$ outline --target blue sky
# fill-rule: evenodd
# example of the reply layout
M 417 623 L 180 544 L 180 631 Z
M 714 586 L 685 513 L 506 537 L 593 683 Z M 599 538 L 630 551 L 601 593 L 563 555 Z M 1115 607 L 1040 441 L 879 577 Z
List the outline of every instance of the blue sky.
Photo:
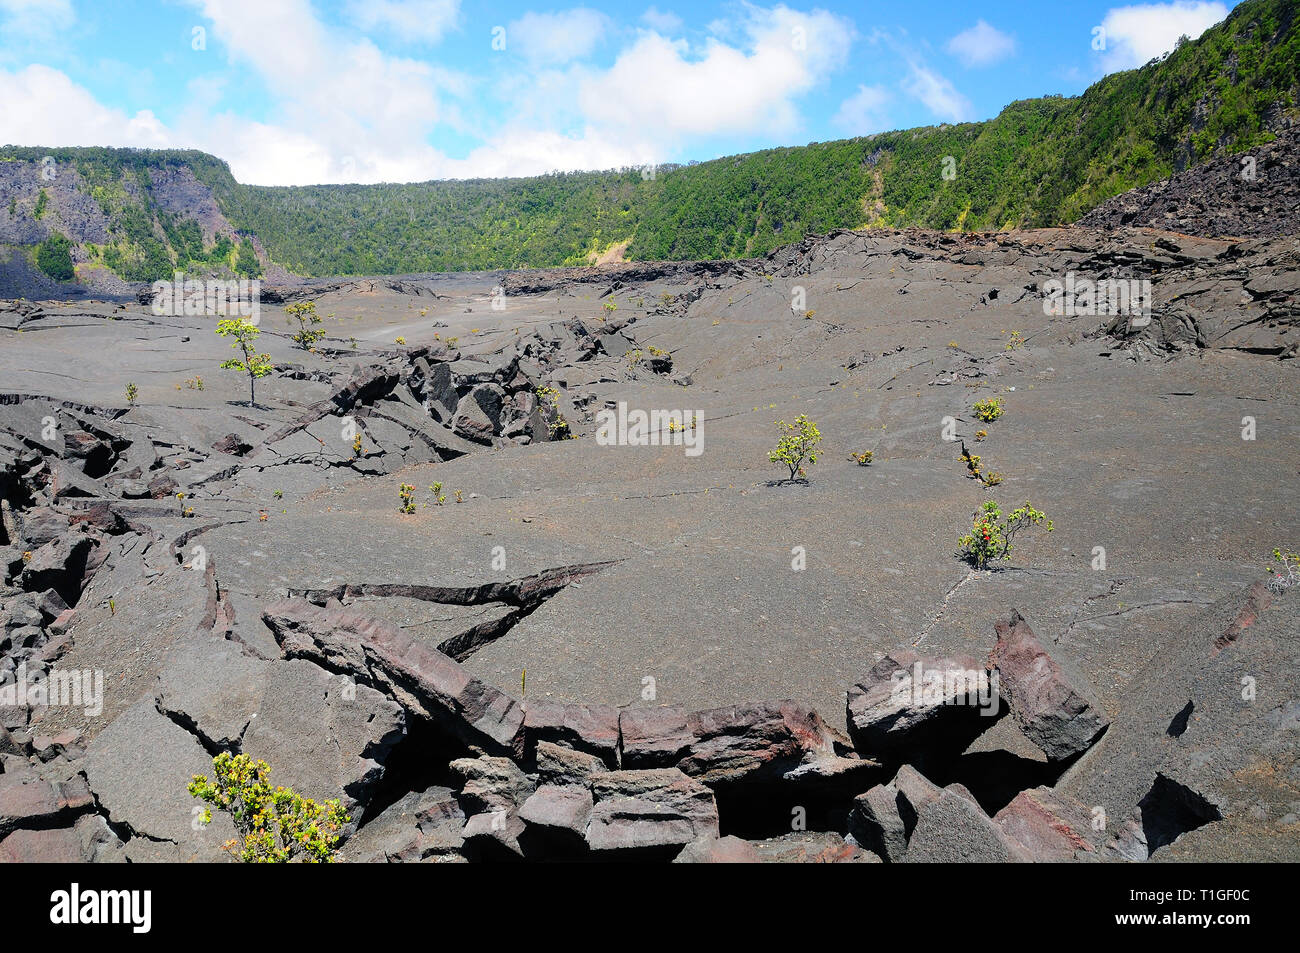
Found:
M 550 6 L 525 0 L 485 3 L 450 0 L 0 0 L 0 143 L 198 148 L 225 158 L 240 181 L 262 184 L 398 181 L 509 175 L 682 161 L 914 126 L 990 118 L 1011 100 L 1056 93 L 1074 96 L 1107 72 L 1139 65 L 1227 16 L 1231 0 L 1178 0 L 1169 3 L 1015 2 L 1011 0 L 783 3 L 666 0 Z

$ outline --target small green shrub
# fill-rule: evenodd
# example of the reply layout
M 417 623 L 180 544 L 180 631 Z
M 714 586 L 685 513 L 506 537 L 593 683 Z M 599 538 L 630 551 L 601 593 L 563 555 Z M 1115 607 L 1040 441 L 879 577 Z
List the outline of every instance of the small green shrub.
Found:
M 1290 551 L 1284 552 L 1276 547 L 1273 552 L 1273 558 L 1278 565 L 1271 564 L 1266 568 L 1272 577 L 1269 582 L 1269 589 L 1279 593 L 1300 584 L 1300 554 Z
M 991 422 L 1001 417 L 1004 411 L 1001 398 L 994 397 L 976 402 L 973 406 L 973 412 L 978 419 L 984 422 Z
M 793 481 L 796 477 L 806 475 L 804 464 L 805 459 L 811 465 L 816 463 L 817 457 L 816 445 L 821 442 L 822 436 L 816 425 L 805 416 L 801 414 L 791 425 L 782 420 L 777 421 L 776 425 L 781 436 L 776 447 L 769 452 L 769 461 L 787 466 L 790 473 L 789 479 Z
M 335 798 L 320 804 L 283 786 L 271 787 L 269 765 L 243 754 L 235 756 L 225 751 L 213 758 L 214 780 L 210 781 L 205 775 L 195 775 L 187 787 L 188 793 L 206 803 L 201 820 L 209 824 L 214 807 L 229 814 L 239 836 L 223 844 L 223 848 L 241 861 L 248 863 L 284 863 L 298 861 L 310 863 L 332 863 L 337 861 L 337 846 L 341 829 L 351 820 Z
M 301 349 L 311 350 L 315 343 L 325 336 L 325 331 L 314 326 L 322 323 L 322 318 L 318 315 L 315 303 L 311 301 L 293 303 L 286 307 L 285 311 L 290 321 L 295 320 L 299 323 L 299 331 L 293 334 L 292 338 Z
M 255 380 L 271 373 L 274 368 L 269 354 L 255 352 L 254 344 L 261 331 L 257 326 L 242 318 L 223 320 L 219 322 L 215 333 L 223 337 L 233 337 L 232 348 L 240 351 L 242 358 L 228 360 L 221 363 L 219 368 L 244 371 L 248 375 L 250 383 L 250 404 L 255 406 Z
M 1012 551 L 1012 539 L 1029 526 L 1045 524 L 1046 531 L 1050 533 L 1053 529 L 1053 524 L 1042 511 L 1034 509 L 1028 501 L 1023 506 L 1012 511 L 1004 521 L 999 504 L 988 499 L 974 515 L 971 532 L 959 538 L 959 554 L 970 562 L 978 569 L 983 569 L 991 561 L 1007 559 Z
M 48 276 L 59 281 L 72 280 L 75 276 L 75 270 L 71 255 L 71 242 L 60 233 L 54 232 L 37 246 L 35 254 L 37 267 Z

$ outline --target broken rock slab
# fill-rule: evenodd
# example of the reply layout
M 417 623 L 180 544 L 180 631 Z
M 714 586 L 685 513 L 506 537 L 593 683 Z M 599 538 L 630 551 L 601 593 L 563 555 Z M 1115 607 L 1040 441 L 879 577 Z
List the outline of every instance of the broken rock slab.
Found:
M 907 863 L 936 862 L 987 862 L 1000 863 L 1026 861 L 1024 849 L 991 820 L 972 799 L 953 789 L 943 789 L 939 796 L 920 807 L 916 825 L 910 837 L 903 861 Z
M 863 756 L 889 760 L 927 748 L 936 755 L 958 754 L 1002 715 L 995 687 L 984 665 L 967 656 L 923 657 L 909 650 L 885 656 L 847 693 L 847 723 L 855 747 Z
M 5 837 L 17 830 L 54 827 L 66 822 L 70 826 L 75 816 L 90 809 L 93 801 L 84 777 L 77 775 L 67 781 L 53 781 L 34 776 L 26 777 L 12 773 L 0 774 L 0 837 Z
M 876 855 L 849 841 L 836 832 L 805 831 L 793 832 L 775 837 L 748 842 L 762 863 L 879 863 L 880 859 Z
M 562 785 L 549 784 L 540 786 L 524 801 L 518 816 L 528 826 L 524 840 L 526 853 L 542 856 L 554 856 L 564 853 L 576 853 L 586 848 L 585 838 L 594 803 L 592 792 L 587 785 L 574 784 Z
M 207 632 L 198 632 L 183 639 L 171 651 L 158 680 L 156 699 L 158 709 L 202 738 L 206 747 L 232 748 L 237 745 L 256 714 L 263 697 L 269 662 L 246 655 L 238 644 Z
M 762 862 L 762 857 L 749 842 L 731 835 L 720 837 L 709 837 L 698 839 L 686 845 L 674 859 L 672 863 L 712 863 L 731 864 L 758 863 Z
M 1044 643 L 1021 613 L 1013 609 L 1009 619 L 995 624 L 998 640 L 991 657 L 991 663 L 999 675 L 999 687 L 1013 717 L 1026 737 L 1041 749 L 1050 761 L 1058 762 L 1072 759 L 1090 748 L 1109 724 L 1094 693 L 1082 674 L 1057 646 Z
M 366 823 L 342 848 L 341 854 L 348 861 L 366 863 L 441 861 L 460 859 L 458 853 L 464 842 L 465 817 L 453 789 L 434 785 L 422 791 L 409 792 Z
M 629 708 L 621 710 L 619 721 L 621 762 L 626 769 L 643 769 L 675 766 L 689 751 L 696 738 L 687 725 L 688 711 L 679 705 L 643 708 Z
M 158 712 L 149 696 L 139 700 L 94 737 L 87 756 L 86 773 L 90 788 L 114 828 L 131 833 L 130 842 L 140 841 L 169 848 L 167 856 L 184 861 L 213 861 L 225 858 L 221 845 L 236 835 L 232 823 L 223 813 L 214 811 L 212 822 L 206 826 L 194 825 L 195 809 L 204 805 L 188 793 L 187 786 L 194 774 L 212 777 L 212 759 L 194 736 Z
M 518 700 L 471 676 L 459 663 L 408 636 L 394 624 L 358 613 L 332 600 L 324 607 L 294 597 L 271 604 L 262 615 L 286 658 L 304 658 L 380 690 L 408 710 L 428 718 L 466 742 L 493 754 L 522 755 L 524 710 Z
M 537 775 L 541 782 L 560 785 L 577 784 L 585 785 L 592 775 L 606 772 L 608 768 L 604 761 L 596 756 L 545 741 L 539 741 L 534 752 L 534 762 Z
M 243 737 L 242 751 L 269 764 L 274 783 L 289 786 L 302 795 L 320 801 L 338 798 L 355 823 L 361 821 L 366 801 L 384 774 L 384 764 L 394 746 L 406 735 L 406 712 L 390 698 L 370 687 L 333 674 L 308 661 L 298 659 L 272 663 L 267 669 L 263 695 Z
M 713 793 L 708 786 L 674 768 L 611 772 L 593 777 L 591 783 L 594 804 L 586 836 L 587 844 L 593 852 L 616 855 L 649 855 L 677 849 L 698 838 L 719 835 L 718 811 Z
M 1036 862 L 1057 862 L 1081 859 L 1097 859 L 1105 841 L 1104 825 L 1101 832 L 1094 830 L 1094 812 L 1073 798 L 1044 786 L 1022 792 L 994 816 L 993 821 L 1005 834 L 1024 848 L 1027 858 Z
M 619 710 L 611 705 L 564 704 L 541 701 L 529 701 L 525 706 L 524 728 L 526 744 L 530 750 L 541 740 L 599 757 L 608 769 L 618 768 L 619 728 Z
M 686 727 L 694 739 L 687 754 L 677 765 L 683 772 L 710 785 L 779 779 L 813 757 L 834 758 L 834 736 L 817 713 L 793 701 L 781 700 L 746 704 L 697 712 L 689 716 Z

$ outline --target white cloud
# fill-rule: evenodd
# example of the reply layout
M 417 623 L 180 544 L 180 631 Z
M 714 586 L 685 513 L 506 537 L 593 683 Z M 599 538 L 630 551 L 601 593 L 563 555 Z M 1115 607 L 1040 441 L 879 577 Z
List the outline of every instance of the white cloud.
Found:
M 1102 68 L 1107 72 L 1137 67 L 1173 49 L 1182 34 L 1194 40 L 1208 28 L 1226 17 L 1228 10 L 1224 3 L 1199 0 L 1181 0 L 1165 4 L 1144 4 L 1115 8 L 1108 11 L 1101 24 L 1105 32 L 1106 48 L 1102 56 Z
M 385 54 L 370 39 L 328 29 L 314 14 L 307 0 L 190 0 L 210 22 L 209 49 L 224 48 L 232 65 L 257 73 L 270 94 L 276 110 L 266 123 L 244 123 L 245 127 L 266 139 L 260 147 L 247 141 L 234 115 L 222 117 L 230 145 L 219 142 L 212 151 L 228 158 L 238 179 L 265 184 L 293 182 L 382 181 L 396 178 L 429 179 L 440 153 L 428 146 L 428 136 L 446 116 L 441 95 L 459 79 L 422 61 Z M 285 56 L 285 37 L 293 37 L 293 55 Z
M 400 39 L 435 43 L 458 22 L 460 11 L 460 0 L 349 0 L 347 11 L 352 21 L 364 31 L 383 30 Z
M 679 31 L 683 25 L 681 17 L 669 11 L 661 11 L 655 6 L 651 6 L 641 15 L 641 21 L 651 29 L 661 34 L 670 35 Z
M 845 62 L 854 33 L 851 22 L 823 10 L 801 13 L 780 5 L 769 10 L 746 4 L 742 21 L 724 28 L 737 44 L 732 46 L 713 36 L 697 49 L 682 40 L 670 40 L 655 32 L 644 32 L 618 58 L 610 70 L 591 76 L 582 85 L 579 104 L 588 122 L 611 135 L 648 140 L 661 155 L 686 136 L 792 132 L 799 127 L 800 116 L 794 100 L 814 87 Z
M 938 118 L 954 122 L 967 121 L 973 117 L 973 108 L 969 100 L 959 93 L 948 79 L 930 69 L 919 61 L 911 60 L 908 64 L 909 76 L 901 82 L 904 90 L 920 101 Z
M 260 184 L 408 181 L 631 166 L 665 160 L 690 141 L 725 135 L 788 135 L 802 124 L 797 101 L 845 63 L 854 34 L 850 21 L 818 9 L 810 13 L 740 3 L 724 31 L 696 45 L 644 28 L 635 30 L 610 69 L 596 68 L 578 59 L 505 71 L 494 80 L 460 74 L 421 60 L 392 55 L 356 32 L 330 26 L 317 17 L 309 0 L 184 0 L 198 11 L 208 31 L 207 69 L 187 83 L 184 106 L 164 122 L 147 109 L 131 113 L 102 104 L 91 91 L 55 68 L 35 65 L 0 75 L 0 141 L 46 145 L 100 145 L 202 149 L 227 160 L 239 181 Z M 548 59 L 582 56 L 613 33 L 608 21 L 566 20 L 589 28 L 545 45 Z M 452 128 L 471 138 L 471 152 L 455 159 L 429 143 L 437 130 Z M 867 121 L 876 102 L 863 90 L 840 110 L 845 121 Z M 231 99 L 265 103 L 256 120 L 229 106 Z M 265 97 L 246 94 L 249 79 L 262 87 Z M 520 40 L 518 31 L 508 39 L 512 51 Z
M 557 170 L 603 169 L 635 166 L 654 162 L 654 156 L 647 152 L 645 145 L 629 141 L 612 140 L 591 129 L 584 130 L 581 135 L 564 135 L 558 132 L 524 127 L 512 127 L 492 135 L 487 143 L 472 152 L 463 160 L 452 160 L 446 163 L 446 177 L 461 178 L 536 175 Z
M 507 50 L 521 54 L 533 64 L 560 64 L 586 56 L 594 49 L 609 28 L 609 19 L 595 9 L 575 8 L 566 11 L 551 13 L 528 13 L 508 25 L 506 29 Z
M 981 19 L 975 25 L 951 38 L 945 48 L 968 67 L 979 67 L 991 65 L 1005 58 L 1014 52 L 1016 44 L 1014 37 L 998 30 Z
M 885 109 L 892 97 L 883 87 L 859 85 L 857 92 L 842 103 L 832 120 L 835 125 L 851 135 L 865 135 L 887 129 L 889 124 Z
M 165 126 L 148 109 L 132 115 L 101 105 L 89 91 L 76 84 L 63 73 L 42 65 L 32 65 L 15 72 L 0 71 L 0 101 L 6 105 L 0 112 L 0 142 L 55 146 L 104 146 L 154 148 L 169 146 L 172 140 Z
M 70 27 L 76 19 L 70 0 L 0 0 L 0 30 L 6 40 L 12 37 L 24 37 L 36 39 L 48 38 L 56 31 Z

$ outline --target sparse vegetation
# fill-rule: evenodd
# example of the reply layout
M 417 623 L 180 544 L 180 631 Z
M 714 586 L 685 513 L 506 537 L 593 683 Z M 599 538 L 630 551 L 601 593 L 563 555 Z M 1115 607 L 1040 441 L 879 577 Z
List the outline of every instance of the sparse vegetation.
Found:
M 995 486 L 1002 483 L 1004 478 L 1001 473 L 985 469 L 982 463 L 982 457 L 977 454 L 971 454 L 965 446 L 963 441 L 961 451 L 961 459 L 966 465 L 970 476 L 981 481 L 986 486 Z
M 213 781 L 202 775 L 194 775 L 187 787 L 189 793 L 206 804 L 201 817 L 205 824 L 212 822 L 212 808 L 228 813 L 239 836 L 223 844 L 223 848 L 243 863 L 284 863 L 297 861 L 311 863 L 331 863 L 337 860 L 337 846 L 343 828 L 350 820 L 338 800 L 332 799 L 320 804 L 283 786 L 271 787 L 269 765 L 244 754 L 234 755 L 223 751 L 213 758 Z
M 260 333 L 260 329 L 243 318 L 220 320 L 215 333 L 223 337 L 234 337 L 231 347 L 240 351 L 241 357 L 222 362 L 219 368 L 243 371 L 248 375 L 250 387 L 250 405 L 255 406 L 255 382 L 258 378 L 269 375 L 273 369 L 269 354 L 256 352 L 253 346 Z
M 284 309 L 290 321 L 296 320 L 300 329 L 292 335 L 292 339 L 302 350 L 311 350 L 316 342 L 325 336 L 325 331 L 314 326 L 322 324 L 322 320 L 317 311 L 315 302 L 307 301 L 291 304 Z
M 416 509 L 414 498 L 415 487 L 412 484 L 402 483 L 399 489 L 399 512 L 406 514 L 414 513 Z
M 810 466 L 816 463 L 818 452 L 815 447 L 823 439 L 816 425 L 801 413 L 791 425 L 782 420 L 776 422 L 780 437 L 777 446 L 769 452 L 769 460 L 774 463 L 782 464 L 789 469 L 789 481 L 806 475 L 805 460 Z
M 874 451 L 866 450 L 868 451 L 854 452 L 850 454 L 850 459 L 857 462 L 859 466 L 867 466 L 872 463 L 874 455 Z
M 138 390 L 137 385 L 133 382 L 128 382 L 125 389 L 125 398 L 129 406 L 134 406 L 138 397 Z
M 1041 511 L 1034 509 L 1028 501 L 1022 506 L 1012 511 L 1004 521 L 999 504 L 992 500 L 986 500 L 974 514 L 971 532 L 959 538 L 959 554 L 978 569 L 984 569 L 989 562 L 1008 559 L 1013 549 L 1012 539 L 1030 526 L 1044 525 L 1047 532 L 1052 532 L 1054 523 Z
M 1300 555 L 1290 550 L 1284 551 L 1279 548 L 1275 548 L 1272 553 L 1274 562 L 1268 566 L 1267 570 L 1270 574 L 1269 589 L 1279 593 L 1300 584 Z
M 1004 411 L 1001 398 L 993 397 L 975 402 L 973 406 L 973 412 L 978 419 L 984 422 L 993 422 L 1002 416 Z

